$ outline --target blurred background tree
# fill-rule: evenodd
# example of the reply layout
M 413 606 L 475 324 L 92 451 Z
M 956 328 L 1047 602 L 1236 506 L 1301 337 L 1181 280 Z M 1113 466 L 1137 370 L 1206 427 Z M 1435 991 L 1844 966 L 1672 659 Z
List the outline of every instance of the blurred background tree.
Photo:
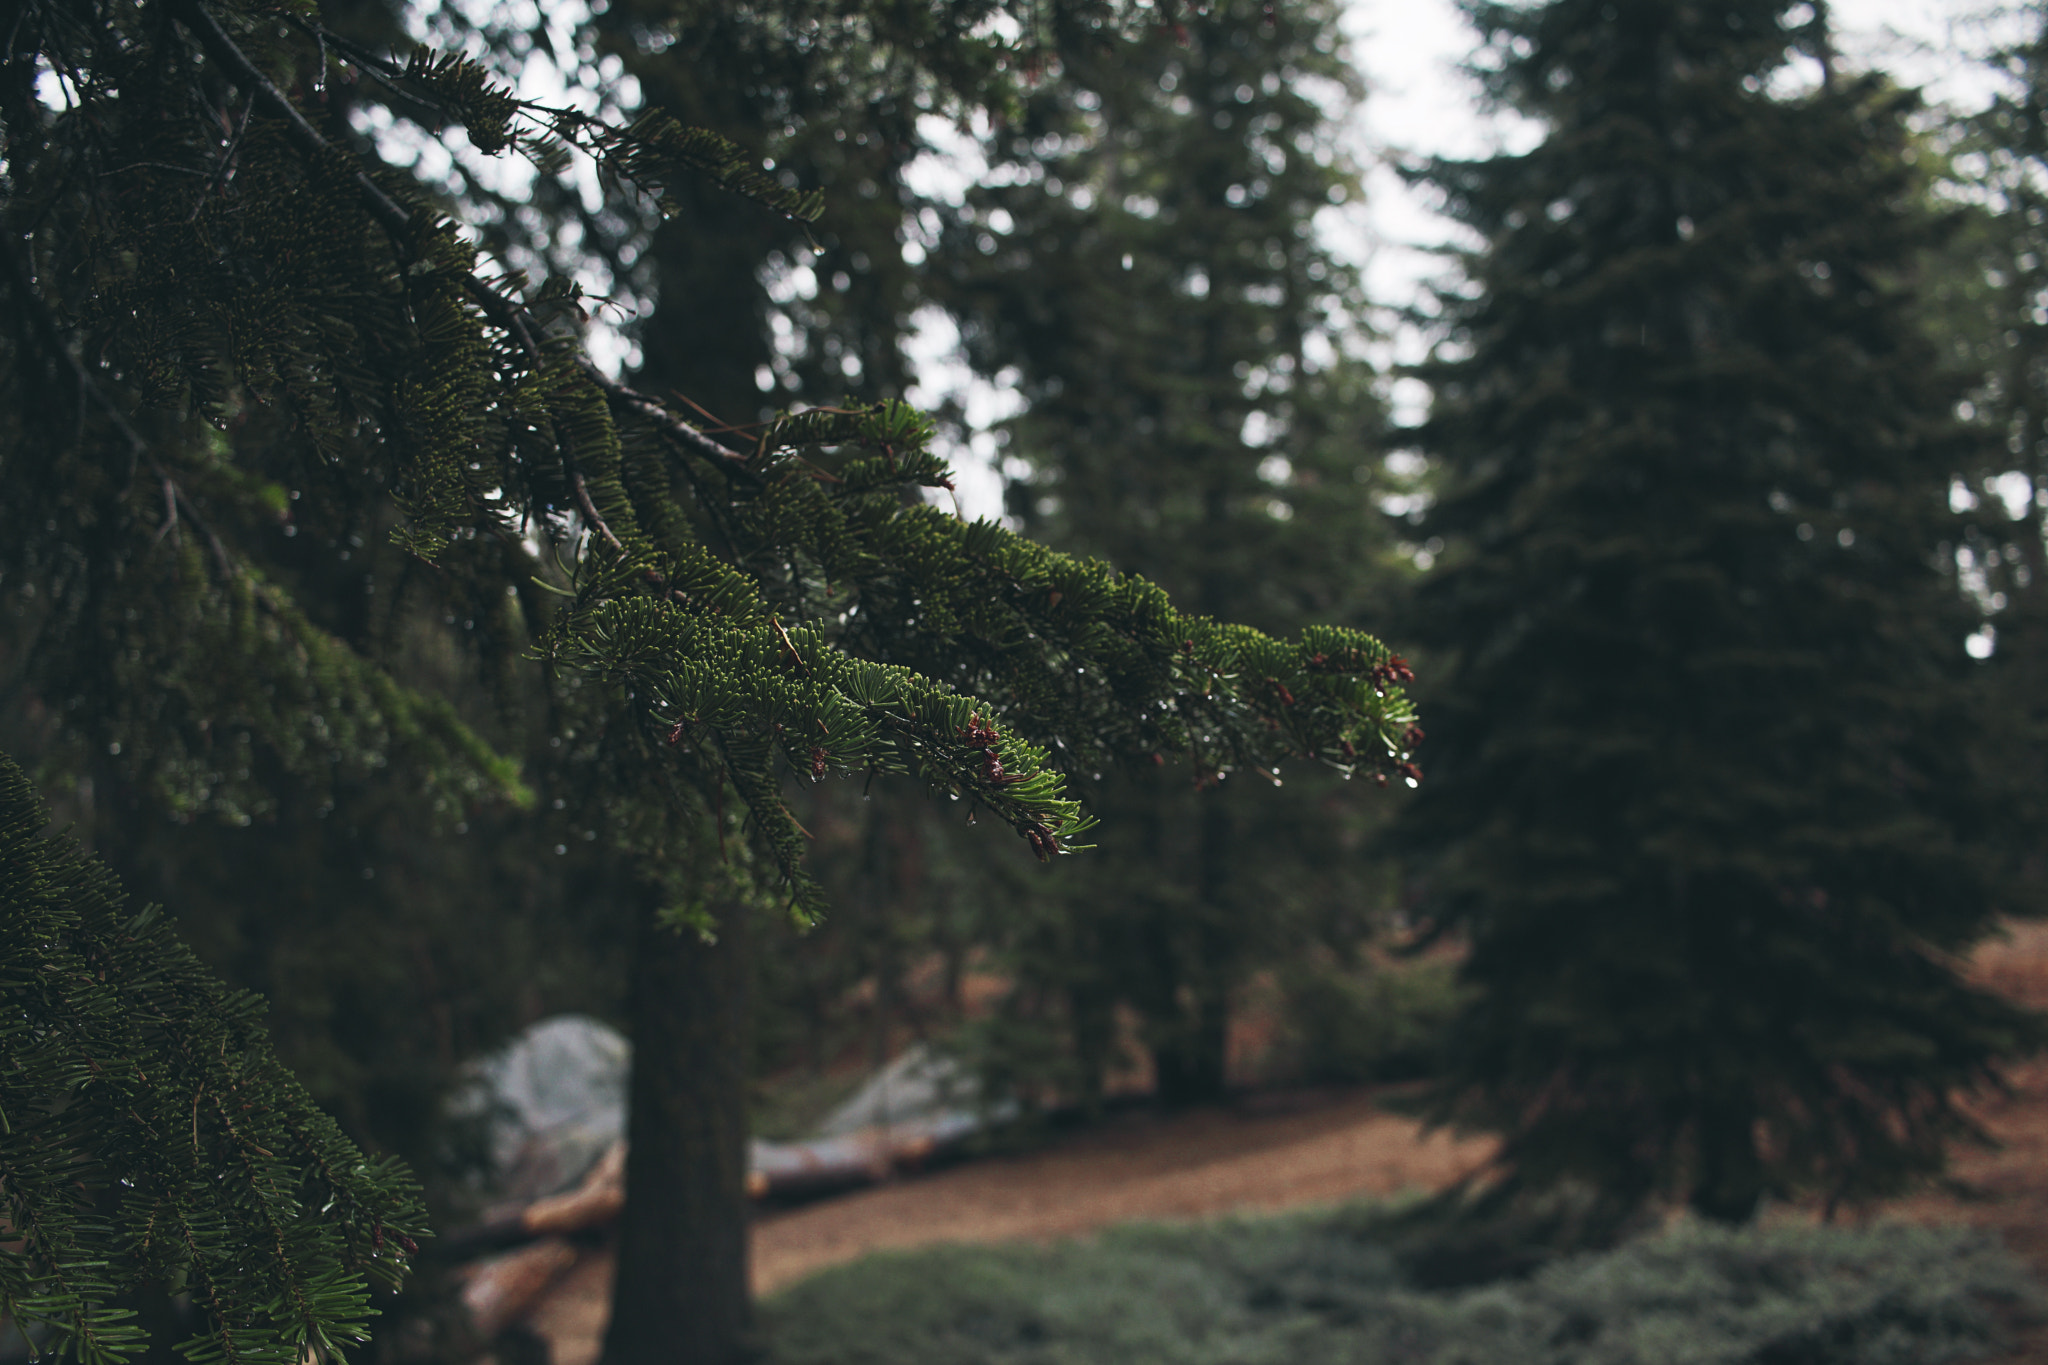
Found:
M 1204 611 L 1283 630 L 1313 619 L 1365 623 L 1387 612 L 1405 577 L 1381 513 L 1384 412 L 1363 349 L 1362 287 L 1320 228 L 1320 215 L 1359 196 L 1358 174 L 1341 145 L 1359 93 L 1332 4 L 1212 5 L 1126 49 L 1078 54 L 989 139 L 990 172 L 940 218 L 928 294 L 956 318 L 974 371 L 1015 398 L 1021 410 L 999 432 L 1011 514 L 1032 535 L 1143 574 Z M 1100 773 L 1090 802 L 1106 816 L 1105 867 L 1080 878 L 1049 871 L 1023 902 L 982 928 L 1016 987 L 980 1039 L 993 1074 L 1086 1101 L 1099 1100 L 1108 1072 L 1148 1061 L 1166 1103 L 1213 1102 L 1223 1096 L 1232 1010 L 1254 975 L 1349 960 L 1389 895 L 1387 873 L 1359 851 L 1369 814 L 1308 766 L 1219 785 L 1196 758 L 1196 781 L 1163 767 Z
M 1420 442 L 1441 463 L 1441 494 L 1424 525 L 1448 543 L 1410 622 L 1446 673 L 1432 692 L 1431 783 L 1395 830 L 1424 860 L 1419 904 L 1440 926 L 1470 935 L 1466 978 L 1479 992 L 1462 1021 L 1441 1114 L 1504 1131 L 1511 1192 L 1590 1186 L 1612 1219 L 1669 1199 L 1717 1219 L 1746 1220 L 1765 1197 L 1817 1192 L 1832 1202 L 1883 1194 L 1942 1166 L 1944 1143 L 1974 1131 L 1953 1097 L 2040 1036 L 2036 1021 L 1964 984 L 1955 965 L 2002 912 L 1985 792 L 1975 773 L 1965 642 L 1976 617 L 1939 555 L 1962 541 L 1949 481 L 1982 457 L 1955 412 L 1961 389 L 1920 331 L 1913 269 L 1940 234 L 1906 122 L 1916 102 L 1878 77 L 1834 72 L 1824 9 L 1765 0 L 1558 0 L 1536 7 L 1472 4 L 1489 93 L 1543 126 L 1530 153 L 1430 165 L 1425 174 L 1482 244 L 1462 260 L 1475 288 L 1440 296 L 1451 340 L 1419 373 L 1436 393 Z
M 1988 27 L 1992 42 L 1982 57 L 1995 84 L 1986 107 L 1935 124 L 1928 145 L 1943 158 L 1934 185 L 1939 206 L 1958 226 L 1929 258 L 1926 306 L 1945 361 L 1972 382 L 1960 411 L 1978 437 L 1949 490 L 1956 534 L 1937 549 L 1984 620 L 1968 644 L 1977 659 L 1986 734 L 1979 767 L 1991 791 L 2004 893 L 2014 906 L 2035 911 L 2048 895 L 2048 871 L 2039 834 L 2048 826 L 2048 793 L 2040 778 L 2048 751 L 2048 562 L 2043 519 L 2048 500 L 2048 210 L 2048 10 L 2028 4 L 1999 15 Z

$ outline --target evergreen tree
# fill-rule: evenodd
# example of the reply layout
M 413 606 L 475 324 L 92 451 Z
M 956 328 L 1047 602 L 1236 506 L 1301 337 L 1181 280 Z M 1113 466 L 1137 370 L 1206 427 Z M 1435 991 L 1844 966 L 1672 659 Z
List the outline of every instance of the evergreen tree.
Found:
M 1031 8 L 1015 49 L 980 35 L 993 11 L 980 4 L 930 10 L 798 1 L 744 8 L 677 0 L 632 0 L 607 7 L 590 25 L 592 43 L 636 79 L 648 110 L 727 133 L 786 180 L 834 186 L 834 212 L 815 222 L 767 222 L 713 185 L 677 187 L 678 209 L 659 228 L 628 217 L 584 224 L 593 240 L 613 235 L 602 254 L 652 306 L 628 328 L 643 353 L 634 383 L 645 391 L 685 393 L 692 409 L 745 429 L 783 404 L 900 400 L 909 383 L 904 334 L 921 294 L 903 248 L 906 226 L 925 207 L 907 173 L 927 144 L 925 117 L 1008 107 L 1024 66 L 1118 40 L 1116 15 L 1096 4 Z M 650 935 L 636 945 L 636 1018 L 695 999 L 722 1002 L 674 1023 L 703 1031 L 694 1047 L 678 1031 L 673 1055 L 762 1056 L 747 1035 L 779 1005 L 772 992 L 793 976 L 842 980 L 863 965 L 874 969 L 880 1028 L 922 917 L 887 877 L 856 883 L 857 904 L 819 936 L 751 933 L 746 915 L 729 915 L 715 943 Z M 729 1206 L 746 1114 L 737 1075 L 705 1090 L 678 1072 L 662 1084 L 661 1119 L 636 1136 L 634 1147 L 679 1181 L 705 1184 L 687 1197 L 706 1207 L 728 1201 L 719 1218 L 628 1217 L 612 1330 L 615 1350 L 630 1338 L 665 1347 L 674 1319 L 705 1320 L 736 1300 L 742 1210 Z M 913 795 L 884 788 L 871 803 L 820 790 L 808 802 L 815 815 L 851 810 L 869 847 L 933 822 L 910 814 Z M 659 1309 L 654 1284 L 684 1288 Z M 659 1102 L 650 1093 L 637 1108 L 651 1115 Z M 707 312 L 732 324 L 706 329 Z
M 1357 95 L 1331 5 L 1216 4 L 1126 50 L 1078 54 L 995 137 L 989 175 L 945 226 L 934 296 L 957 314 L 974 368 L 1018 393 L 1025 410 L 1002 429 L 1007 458 L 1029 469 L 1009 490 L 1012 515 L 1033 535 L 1146 576 L 1198 610 L 1285 631 L 1315 619 L 1357 622 L 1396 586 L 1373 498 L 1382 415 L 1367 365 L 1353 357 L 1360 284 L 1317 236 L 1316 215 L 1360 189 L 1336 142 Z M 1355 942 L 1364 926 L 1357 826 L 1311 768 L 1217 786 L 1197 745 L 1194 782 L 1149 763 L 1105 779 L 1090 804 L 1107 815 L 1110 858 L 1078 876 L 1052 875 L 1027 914 L 996 927 L 1018 978 L 1010 1032 L 1017 1046 L 1050 1027 L 1072 1091 L 1094 1095 L 1118 1057 L 1117 1011 L 1135 1011 L 1163 1099 L 1177 1104 L 1221 1097 L 1232 999 L 1251 977 L 1327 940 Z
M 1423 853 L 1422 905 L 1440 927 L 1469 934 L 1468 979 L 1483 990 L 1465 1019 L 1441 1116 L 1503 1130 L 1511 1190 L 1590 1184 L 1615 1212 L 1673 1199 L 1716 1219 L 1746 1219 L 1766 1196 L 1872 1197 L 1940 1168 L 1946 1141 L 1975 1131 L 1954 1097 L 2039 1036 L 2034 1019 L 1965 985 L 1957 961 L 1994 923 L 1991 871 L 1971 840 L 1983 823 L 1959 675 L 1970 614 L 1935 552 L 1956 537 L 1948 480 L 1970 455 L 1953 413 L 1958 394 L 1916 322 L 1912 267 L 1939 228 L 1925 213 L 1907 127 L 1911 95 L 1830 69 L 1823 13 L 1773 0 L 1558 0 L 1536 7 L 1473 3 L 1490 94 L 1545 128 L 1533 151 L 1429 166 L 1427 177 L 1484 244 L 1464 259 L 1473 287 L 1442 298 L 1451 344 L 1422 371 L 1436 397 L 1420 438 L 1441 465 L 1442 491 L 1426 526 L 1449 545 L 1417 608 L 1448 677 L 1432 704 L 1431 781 L 1398 831 Z M 1819 86 L 1774 94 L 1801 54 L 1820 59 Z
M 473 801 L 525 799 L 517 771 L 440 688 L 349 638 L 289 545 L 300 522 L 384 530 L 422 566 L 411 588 L 515 653 L 531 638 L 548 666 L 553 748 L 585 775 L 577 821 L 632 869 L 641 915 L 629 1200 L 611 1360 L 736 1360 L 747 1350 L 741 1052 L 731 1030 L 744 962 L 675 947 L 713 937 L 742 948 L 745 906 L 768 903 L 806 921 L 823 908 L 781 787 L 840 774 L 900 774 L 973 802 L 1045 859 L 1072 850 L 1089 825 L 1059 770 L 1196 747 L 1211 772 L 1306 752 L 1373 773 L 1397 765 L 1409 716 L 1385 648 L 1357 630 L 1310 626 L 1289 642 L 1174 608 L 1156 586 L 921 504 L 914 490 L 947 482 L 925 417 L 891 401 L 785 414 L 731 444 L 583 359 L 573 286 L 492 273 L 416 178 L 380 165 L 324 96 L 334 82 L 379 87 L 398 112 L 461 128 L 481 152 L 521 151 L 552 175 L 572 149 L 678 214 L 702 181 L 799 220 L 816 216 L 822 197 L 784 185 L 724 138 L 652 111 L 627 126 L 516 100 L 471 62 L 430 52 L 390 61 L 303 15 L 187 0 L 161 7 L 75 1 L 23 8 L 0 77 L 7 185 L 0 253 L 8 326 L 0 347 L 0 460 L 9 534 L 0 557 L 22 687 L 78 750 L 108 755 L 121 780 L 181 813 L 259 818 L 286 784 L 320 795 L 350 776 L 396 775 L 426 820 L 455 821 Z

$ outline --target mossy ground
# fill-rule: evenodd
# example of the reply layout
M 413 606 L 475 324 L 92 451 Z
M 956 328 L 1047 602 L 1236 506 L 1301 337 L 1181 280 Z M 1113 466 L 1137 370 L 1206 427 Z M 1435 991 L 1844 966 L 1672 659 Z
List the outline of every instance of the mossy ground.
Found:
M 872 1257 L 815 1275 L 765 1304 L 775 1365 L 1453 1365 L 1918 1365 L 1988 1359 L 1999 1347 L 1999 1307 L 2038 1301 L 2025 1271 L 1989 1233 L 1956 1227 L 1780 1228 L 1734 1232 L 1687 1225 L 1609 1252 L 1558 1259 L 1527 1278 L 1453 1290 L 1419 1289 L 1404 1271 L 1384 1213 L 1353 1209 L 1252 1220 L 1126 1227 L 1051 1247 L 939 1247 Z

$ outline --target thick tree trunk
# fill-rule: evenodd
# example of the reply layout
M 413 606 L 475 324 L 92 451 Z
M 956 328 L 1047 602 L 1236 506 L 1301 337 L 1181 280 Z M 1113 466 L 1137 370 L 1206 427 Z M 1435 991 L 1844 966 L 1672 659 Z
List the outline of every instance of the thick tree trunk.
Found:
M 1746 1106 L 1722 1105 L 1711 1108 L 1700 1118 L 1698 1127 L 1699 1173 L 1688 1202 L 1693 1210 L 1705 1218 L 1725 1224 L 1741 1225 L 1755 1216 L 1764 1195 L 1764 1170 L 1755 1146 L 1754 1116 Z
M 602 1365 L 740 1365 L 759 1354 L 748 1278 L 748 1204 L 746 1189 L 747 928 L 743 909 L 724 915 L 716 944 L 660 927 L 649 914 L 639 930 L 632 994 L 633 1057 L 628 1128 L 627 1200 L 620 1228 L 617 1272 Z
M 1159 1102 L 1174 1108 L 1217 1103 L 1225 1097 L 1228 1024 L 1228 1001 L 1211 993 L 1190 990 L 1183 1002 L 1174 1038 L 1153 1050 Z
M 1174 1023 L 1170 1036 L 1154 1051 L 1159 1099 L 1172 1107 L 1217 1103 L 1226 1097 L 1231 984 L 1239 969 L 1235 960 L 1243 938 L 1229 922 L 1233 912 L 1228 903 L 1230 863 L 1236 828 L 1222 792 L 1211 791 L 1198 798 L 1196 820 L 1200 838 L 1194 853 L 1196 904 L 1192 918 L 1185 916 L 1167 932 L 1189 949 L 1178 957 L 1178 977 L 1171 1006 Z

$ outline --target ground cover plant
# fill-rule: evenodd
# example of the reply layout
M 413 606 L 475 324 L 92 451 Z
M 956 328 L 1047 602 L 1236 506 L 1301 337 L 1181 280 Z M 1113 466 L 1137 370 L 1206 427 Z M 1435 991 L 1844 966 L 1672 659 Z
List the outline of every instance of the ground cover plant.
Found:
M 1929 1365 L 1991 1358 L 1999 1347 L 1997 1305 L 2031 1305 L 2038 1294 L 1994 1236 L 1972 1229 L 1903 1226 L 1726 1228 L 1690 1223 L 1607 1252 L 1557 1259 L 1526 1278 L 1437 1291 L 1419 1287 L 1384 1211 L 1355 1209 L 1273 1218 L 1119 1228 L 1097 1239 L 1040 1247 L 941 1247 L 869 1258 L 813 1277 L 764 1305 L 775 1365 L 1096 1365 L 1302 1365 L 1373 1365 L 1397 1361 L 1438 1365 L 1629 1365 Z

